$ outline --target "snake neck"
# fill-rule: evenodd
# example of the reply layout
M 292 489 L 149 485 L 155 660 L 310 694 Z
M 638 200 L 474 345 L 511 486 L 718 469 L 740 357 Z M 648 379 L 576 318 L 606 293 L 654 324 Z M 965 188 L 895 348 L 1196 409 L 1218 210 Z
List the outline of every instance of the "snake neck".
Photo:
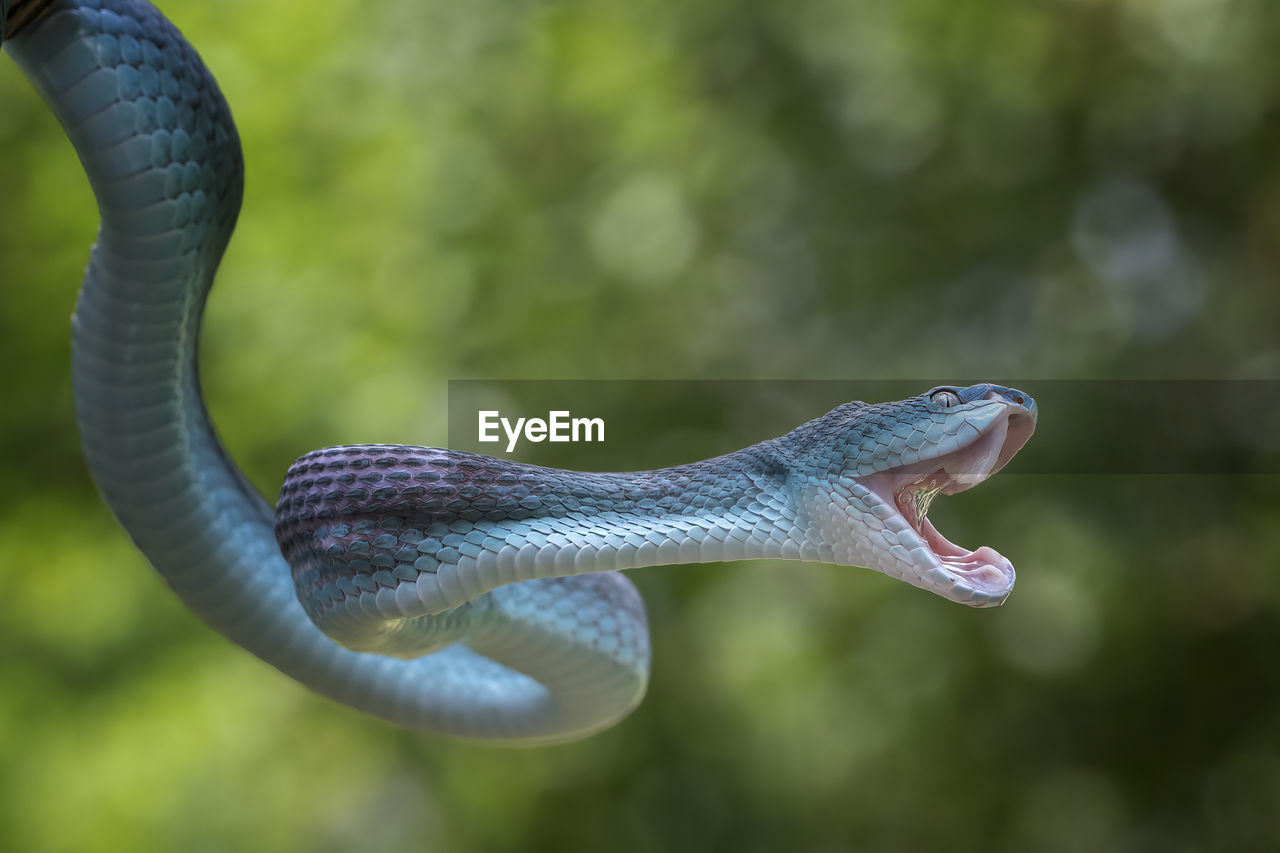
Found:
M 661 470 L 627 473 L 591 473 L 549 469 L 450 450 L 384 445 L 331 448 L 301 457 L 287 474 L 277 509 L 277 539 L 291 567 L 300 599 L 313 620 L 338 641 L 350 647 L 391 652 L 409 626 L 402 621 L 463 608 L 491 589 L 527 580 L 657 565 L 763 558 L 830 558 L 798 514 L 793 487 L 799 485 L 771 441 L 711 460 Z M 367 619 L 370 600 L 387 620 L 376 624 Z M 425 640 L 425 648 L 445 638 L 435 634 Z

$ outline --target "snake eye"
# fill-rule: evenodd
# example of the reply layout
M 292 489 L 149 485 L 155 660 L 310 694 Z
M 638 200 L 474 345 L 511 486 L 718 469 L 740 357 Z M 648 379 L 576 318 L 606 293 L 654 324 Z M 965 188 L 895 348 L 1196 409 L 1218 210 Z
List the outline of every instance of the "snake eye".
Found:
M 930 401 L 935 404 L 944 408 L 948 408 L 960 405 L 961 401 L 957 393 L 948 389 L 943 389 L 933 392 L 930 396 Z

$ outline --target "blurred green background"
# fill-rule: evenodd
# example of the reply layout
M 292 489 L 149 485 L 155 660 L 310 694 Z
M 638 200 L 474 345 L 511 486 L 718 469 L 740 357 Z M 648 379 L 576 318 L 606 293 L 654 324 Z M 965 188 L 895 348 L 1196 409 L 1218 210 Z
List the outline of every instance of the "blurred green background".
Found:
M 596 0 L 592 2 L 175 0 L 161 4 L 212 66 L 237 116 L 248 164 L 246 208 L 210 304 L 203 349 L 205 392 L 228 447 L 265 494 L 274 496 L 286 465 L 306 449 L 348 442 L 445 443 L 447 379 L 994 379 L 1037 393 L 1037 380 L 1272 379 L 1280 377 L 1280 5 L 1247 0 L 897 0 Z M 1005 608 L 974 612 L 867 571 L 762 562 L 634 571 L 649 604 L 656 665 L 647 701 L 617 728 L 574 745 L 530 751 L 492 750 L 398 730 L 313 695 L 200 625 L 144 563 L 96 497 L 77 450 L 68 376 L 68 319 L 97 218 L 84 178 L 59 128 L 8 59 L 0 59 L 0 465 L 0 850 L 574 850 L 1171 851 L 1280 849 L 1280 492 L 1276 475 L 1052 474 L 1011 469 L 972 494 L 938 503 L 930 516 L 956 542 L 993 544 L 1020 567 L 1019 587 Z M 1099 414 L 1084 406 L 1042 411 L 1042 439 Z M 1280 425 L 1240 414 L 1259 459 L 1276 451 Z M 1117 427 L 1127 437 L 1179 428 L 1164 408 Z M 647 431 L 662 436 L 671 413 L 655 408 Z

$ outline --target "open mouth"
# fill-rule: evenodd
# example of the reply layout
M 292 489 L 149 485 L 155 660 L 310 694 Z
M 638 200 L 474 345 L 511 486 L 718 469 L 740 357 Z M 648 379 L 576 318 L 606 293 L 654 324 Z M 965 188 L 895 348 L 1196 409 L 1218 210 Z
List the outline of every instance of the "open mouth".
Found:
M 1024 408 L 1000 403 L 1001 409 L 988 422 L 968 443 L 940 456 L 863 477 L 859 480 L 889 506 L 894 507 L 911 530 L 898 533 L 901 541 L 914 534 L 917 543 L 902 542 L 917 562 L 915 577 L 903 577 L 909 582 L 956 602 L 982 607 L 1002 604 L 1012 590 L 1016 576 L 1012 562 L 987 545 L 970 551 L 950 541 L 938 531 L 927 517 L 929 507 L 938 494 L 951 495 L 970 489 L 1001 469 L 1029 439 L 1035 427 L 1035 417 Z

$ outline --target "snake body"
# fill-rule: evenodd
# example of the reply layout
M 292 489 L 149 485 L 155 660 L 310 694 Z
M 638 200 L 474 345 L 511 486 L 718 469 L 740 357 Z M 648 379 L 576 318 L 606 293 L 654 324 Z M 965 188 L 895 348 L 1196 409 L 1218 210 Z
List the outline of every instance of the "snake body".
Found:
M 182 599 L 206 622 L 278 669 L 327 696 L 407 727 L 518 744 L 568 741 L 609 726 L 635 708 L 647 684 L 650 656 L 644 609 L 636 590 L 617 570 L 650 565 L 758 558 L 799 559 L 870 567 L 973 607 L 999 604 L 1013 586 L 1013 566 L 989 547 L 970 552 L 942 538 L 924 516 L 933 495 L 967 489 L 1005 465 L 1035 429 L 1036 404 L 1022 392 L 994 384 L 940 388 L 899 402 L 845 405 L 782 436 L 715 459 L 657 471 L 610 474 L 553 470 L 448 450 L 402 446 L 346 446 L 308 453 L 290 467 L 275 511 L 253 490 L 217 439 L 199 390 L 197 347 L 204 302 L 238 214 L 244 173 L 237 132 L 217 84 L 189 43 L 155 8 L 140 0 L 0 0 L 2 43 L 61 121 L 87 172 L 102 218 L 73 321 L 72 367 L 77 420 L 90 471 L 104 499 L 138 546 Z

